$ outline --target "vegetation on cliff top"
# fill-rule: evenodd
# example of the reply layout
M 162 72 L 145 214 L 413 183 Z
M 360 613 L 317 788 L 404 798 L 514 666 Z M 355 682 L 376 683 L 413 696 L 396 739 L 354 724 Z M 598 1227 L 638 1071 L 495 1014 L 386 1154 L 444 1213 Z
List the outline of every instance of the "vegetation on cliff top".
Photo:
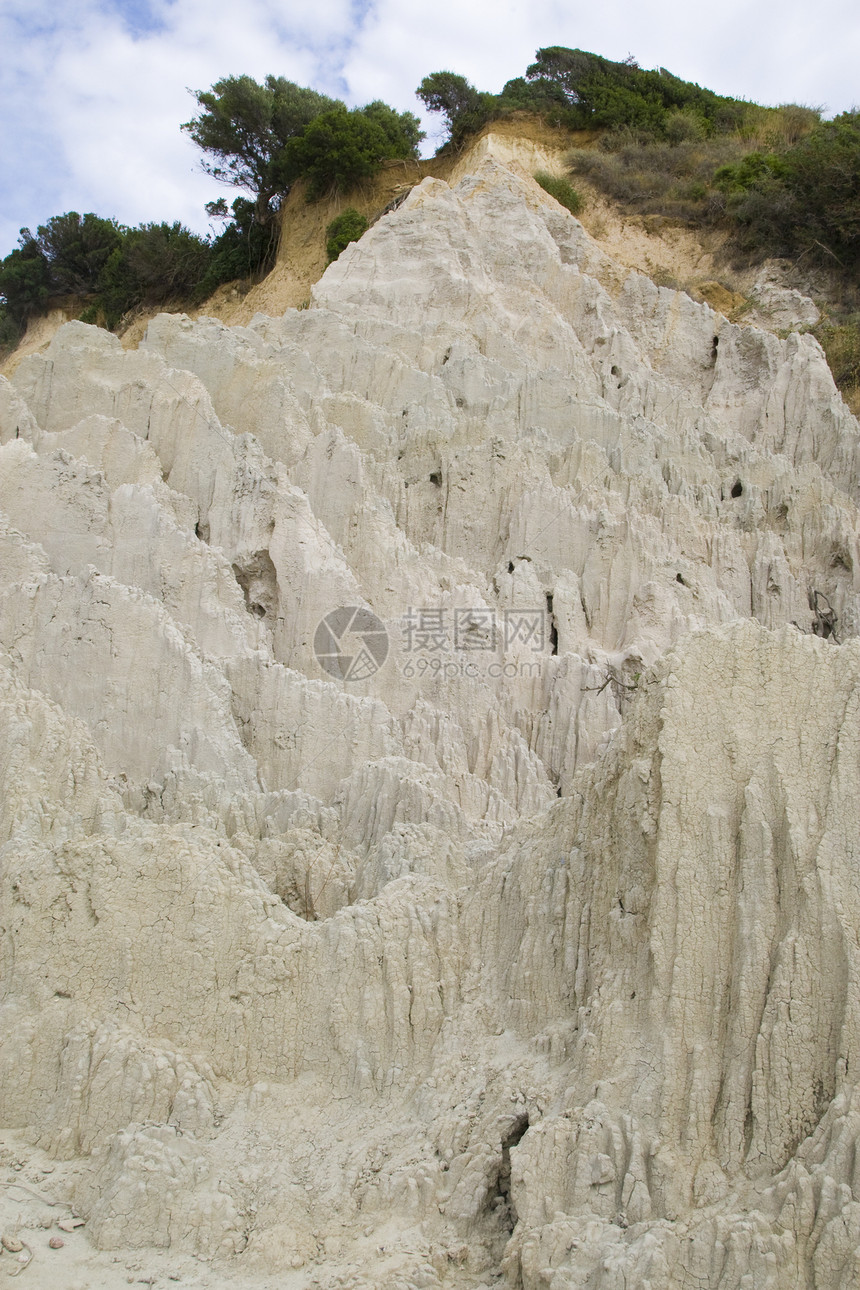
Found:
M 223 78 L 208 91 L 196 91 L 199 114 L 181 127 L 204 152 L 203 169 L 214 178 L 249 192 L 254 198 L 254 219 L 262 225 L 274 223 L 285 195 L 297 179 L 305 178 L 311 200 L 333 191 L 345 190 L 374 173 L 387 158 L 416 157 L 423 134 L 417 117 L 409 112 L 399 113 L 380 100 L 349 110 L 344 103 L 270 74 L 262 86 L 248 76 Z
M 444 121 L 445 135 L 441 150 L 459 150 L 485 124 L 523 110 L 538 114 L 549 124 L 572 131 L 592 131 L 588 146 L 573 147 L 567 157 L 571 177 L 583 176 L 629 213 L 656 214 L 694 225 L 717 228 L 727 234 L 728 257 L 751 264 L 771 256 L 787 258 L 808 270 L 814 268 L 829 277 L 833 316 L 816 328 L 841 389 L 855 407 L 860 403 L 860 336 L 857 307 L 860 302 L 860 113 L 854 110 L 824 122 L 818 109 L 788 103 L 774 109 L 719 95 L 672 75 L 666 69 L 644 70 L 631 58 L 617 63 L 580 50 L 550 47 L 539 50 L 524 76 L 508 82 L 498 94 L 483 92 L 452 71 L 435 72 L 423 79 L 416 95 Z
M 233 220 L 223 234 L 213 239 L 200 237 L 179 223 L 151 223 L 129 228 L 94 214 L 71 212 L 51 218 L 34 233 L 22 228 L 18 247 L 0 263 L 0 294 L 4 300 L 0 314 L 0 344 L 14 344 L 32 316 L 44 312 L 51 300 L 75 299 L 83 320 L 114 328 L 133 307 L 155 307 L 175 302 L 200 303 L 222 281 L 251 275 L 267 260 L 270 235 L 252 220 L 252 203 L 240 199 L 233 204 Z
M 792 104 L 773 109 L 722 96 L 673 75 L 665 69 L 644 70 L 631 58 L 617 63 L 581 50 L 550 47 L 539 50 L 524 76 L 508 82 L 498 94 L 482 92 L 452 71 L 435 72 L 424 78 L 416 93 L 430 111 L 439 113 L 445 122 L 443 149 L 461 148 L 471 135 L 490 121 L 526 109 L 567 130 L 601 131 L 598 147 L 573 149 L 570 157 L 571 171 L 584 175 L 628 209 L 728 227 L 739 250 L 755 255 L 806 255 L 814 262 L 836 266 L 860 284 L 860 114 L 851 111 L 824 123 L 817 109 Z
M 573 130 L 641 129 L 656 138 L 666 138 L 691 127 L 709 134 L 735 130 L 752 104 L 722 96 L 676 77 L 663 68 L 644 71 L 631 56 L 619 63 L 582 50 L 559 47 L 539 48 L 524 76 L 508 81 L 499 94 L 479 91 L 461 76 L 446 71 L 432 73 L 422 81 L 416 92 L 429 110 L 443 114 L 448 134 L 445 146 L 460 146 L 466 138 L 491 120 L 523 110 L 543 115 L 549 123 Z
M 174 304 L 198 305 L 225 281 L 257 279 L 271 267 L 277 250 L 281 204 L 295 181 L 304 179 L 309 200 L 347 189 L 375 173 L 387 158 L 416 157 L 422 134 L 417 116 L 398 112 L 380 100 L 349 111 L 344 103 L 272 75 L 261 85 L 248 76 L 223 78 L 208 91 L 197 91 L 198 115 L 181 127 L 203 151 L 202 167 L 211 177 L 249 194 L 237 197 L 229 208 L 223 197 L 206 204 L 209 216 L 227 222 L 219 236 L 203 238 L 178 223 L 144 224 L 132 229 L 91 213 L 70 212 L 50 219 L 35 232 L 22 228 L 18 246 L 0 264 L 0 348 L 14 346 L 31 317 L 45 311 L 51 300 L 76 298 L 84 319 L 114 329 L 133 308 Z
M 627 210 L 724 228 L 737 255 L 753 259 L 776 255 L 828 269 L 848 291 L 846 310 L 856 307 L 860 281 L 860 112 L 848 112 L 824 122 L 816 109 L 792 105 L 770 108 L 720 95 L 659 69 L 643 70 L 632 57 L 618 63 L 582 50 L 551 47 L 537 50 L 534 62 L 496 93 L 479 90 L 455 71 L 435 71 L 423 79 L 416 96 L 445 122 L 441 152 L 459 150 L 490 121 L 519 112 L 535 113 L 550 125 L 574 132 L 591 131 L 589 146 L 570 149 L 570 174 L 584 176 Z M 284 197 L 302 179 L 308 200 L 351 189 L 391 158 L 416 158 L 422 135 L 418 118 L 377 101 L 358 108 L 273 75 L 261 83 L 236 75 L 195 93 L 198 114 L 180 127 L 203 151 L 202 168 L 215 179 L 242 191 L 229 208 L 224 197 L 206 204 L 209 215 L 226 222 L 221 234 L 203 239 L 178 223 L 144 224 L 132 229 L 90 213 L 57 215 L 36 230 L 22 229 L 18 247 L 0 263 L 0 345 L 14 344 L 30 317 L 43 311 L 53 297 L 77 297 L 87 319 L 113 328 L 134 307 L 201 303 L 222 281 L 258 279 L 274 263 Z M 849 330 L 821 336 L 854 372 L 858 364 L 843 353 L 857 329 L 848 315 L 839 322 Z M 540 176 L 545 187 L 565 185 L 563 202 L 574 211 L 579 197 L 566 181 Z M 354 229 L 327 231 L 330 255 Z

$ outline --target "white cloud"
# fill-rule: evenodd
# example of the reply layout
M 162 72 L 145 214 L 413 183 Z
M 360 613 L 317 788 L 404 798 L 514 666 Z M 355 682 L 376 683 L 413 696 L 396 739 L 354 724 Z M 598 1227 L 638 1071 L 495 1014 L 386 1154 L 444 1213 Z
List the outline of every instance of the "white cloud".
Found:
M 0 75 L 0 138 L 4 139 L 0 199 L 0 255 L 13 246 L 19 228 L 69 209 L 93 210 L 128 222 L 178 218 L 201 230 L 207 226 L 202 204 L 220 191 L 198 168 L 198 152 L 178 128 L 195 110 L 186 88 L 206 88 L 223 75 L 247 73 L 260 79 L 269 71 L 359 103 L 379 96 L 402 109 L 419 110 L 413 92 L 424 75 L 447 66 L 492 91 L 523 71 L 539 45 L 564 43 L 620 59 L 632 51 L 643 66 L 662 66 L 716 90 L 771 103 L 790 100 L 827 105 L 832 112 L 853 106 L 860 49 L 860 24 L 854 0 L 823 0 L 813 7 L 807 1 L 736 0 L 695 8 L 678 0 L 608 0 L 600 7 L 584 0 L 364 0 L 302 0 L 289 6 L 282 0 L 247 0 L 240 9 L 232 0 L 83 0 L 65 8 L 39 0 L 7 0 L 0 7 L 0 41 L 5 52 Z
M 25 24 L 8 14 L 0 19 L 0 40 L 11 57 L 4 60 L 0 123 L 5 143 L 2 162 L 5 181 L 0 199 L 0 251 L 13 245 L 20 224 L 34 224 L 66 209 L 95 210 L 127 222 L 179 218 L 199 229 L 205 228 L 204 202 L 220 192 L 199 170 L 199 151 L 178 129 L 196 110 L 188 89 L 206 88 L 223 75 L 247 73 L 260 79 L 270 71 L 305 84 L 318 82 L 320 63 L 341 43 L 352 22 L 349 0 L 319 0 L 285 19 L 283 6 L 263 0 L 248 0 L 241 10 L 227 0 L 180 0 L 150 5 L 150 14 L 160 25 L 135 35 L 116 9 L 90 1 L 50 27 L 51 9 L 29 10 Z

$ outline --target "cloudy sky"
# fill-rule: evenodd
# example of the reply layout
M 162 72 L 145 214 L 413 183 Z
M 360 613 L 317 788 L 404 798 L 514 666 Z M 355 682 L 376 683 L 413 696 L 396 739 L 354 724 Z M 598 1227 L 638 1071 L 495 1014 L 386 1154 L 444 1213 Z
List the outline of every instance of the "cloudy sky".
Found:
M 232 195 L 199 172 L 197 149 L 178 129 L 195 111 L 187 88 L 206 89 L 221 76 L 246 73 L 260 80 L 270 71 L 357 104 L 381 97 L 401 109 L 419 110 L 413 91 L 425 74 L 445 68 L 464 74 L 482 89 L 497 90 L 510 78 L 523 73 L 537 46 L 557 44 L 583 48 L 617 60 L 632 52 L 643 67 L 661 66 L 717 91 L 770 104 L 793 101 L 823 106 L 832 114 L 860 103 L 860 6 L 853 0 L 729 0 L 698 6 L 685 0 L 445 0 L 234 0 L 0 0 L 0 256 L 15 246 L 19 228 L 71 209 L 112 216 L 127 223 L 177 218 L 204 233 L 209 225 L 202 205 L 216 195 Z M 439 130 L 432 117 L 424 128 Z

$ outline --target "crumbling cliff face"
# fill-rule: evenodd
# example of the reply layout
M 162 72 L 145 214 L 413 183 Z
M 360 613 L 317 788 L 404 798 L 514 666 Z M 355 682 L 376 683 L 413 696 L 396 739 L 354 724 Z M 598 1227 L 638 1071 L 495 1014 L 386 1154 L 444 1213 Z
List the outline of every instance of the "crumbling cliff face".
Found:
M 309 308 L 237 328 L 162 314 L 133 353 L 104 332 L 73 322 L 0 385 L 0 830 L 0 1125 L 61 1172 L 100 1278 L 99 1251 L 168 1250 L 193 1286 L 199 1258 L 212 1284 L 350 1287 L 688 1288 L 853 1287 L 860 1281 L 860 881 L 860 427 L 843 405 L 815 340 L 735 327 L 709 308 L 614 264 L 528 176 L 487 157 L 453 186 L 428 178 L 325 272 Z

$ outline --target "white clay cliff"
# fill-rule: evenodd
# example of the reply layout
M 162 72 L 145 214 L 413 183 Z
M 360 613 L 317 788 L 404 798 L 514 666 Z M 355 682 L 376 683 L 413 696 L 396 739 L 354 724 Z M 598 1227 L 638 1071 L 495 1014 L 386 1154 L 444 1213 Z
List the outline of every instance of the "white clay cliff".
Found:
M 132 353 L 106 332 L 72 322 L 0 384 L 0 1174 L 1 1272 L 20 1272 L 22 1290 L 113 1290 L 131 1283 L 266 1290 L 692 1290 L 851 1290 L 860 1280 L 860 427 L 839 396 L 816 340 L 743 327 L 615 262 L 523 172 L 488 155 L 452 185 L 428 178 L 325 272 L 307 308 L 238 326 L 161 314 Z M 384 627 L 387 654 L 344 680 L 319 664 L 319 622 L 342 607 L 370 610 Z

